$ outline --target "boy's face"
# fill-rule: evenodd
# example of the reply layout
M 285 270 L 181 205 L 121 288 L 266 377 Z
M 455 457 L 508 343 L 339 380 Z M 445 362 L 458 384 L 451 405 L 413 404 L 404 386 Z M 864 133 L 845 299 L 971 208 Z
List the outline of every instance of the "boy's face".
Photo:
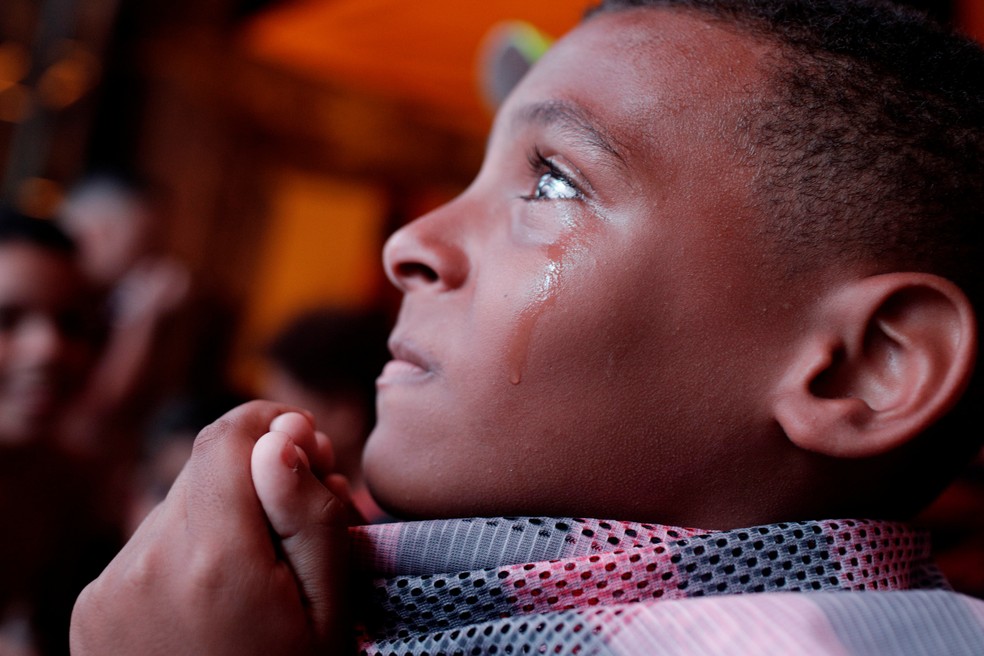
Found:
M 596 16 L 558 44 L 519 85 L 498 114 L 482 171 L 464 195 L 399 231 L 386 246 L 385 267 L 406 296 L 390 343 L 395 357 L 379 378 L 379 419 L 363 461 L 371 487 L 384 505 L 405 516 L 521 514 L 587 515 L 717 524 L 735 516 L 708 502 L 708 489 L 740 489 L 729 479 L 767 473 L 784 444 L 771 421 L 765 399 L 796 304 L 768 282 L 763 252 L 754 244 L 750 190 L 754 166 L 738 146 L 737 111 L 759 84 L 756 63 L 763 50 L 745 39 L 672 11 L 639 10 Z
M 80 275 L 69 256 L 53 253 L 32 245 L 17 243 L 0 244 L 0 445 L 13 446 L 41 438 L 83 378 L 91 352 L 84 338 L 82 309 L 79 305 L 83 296 L 79 283 Z

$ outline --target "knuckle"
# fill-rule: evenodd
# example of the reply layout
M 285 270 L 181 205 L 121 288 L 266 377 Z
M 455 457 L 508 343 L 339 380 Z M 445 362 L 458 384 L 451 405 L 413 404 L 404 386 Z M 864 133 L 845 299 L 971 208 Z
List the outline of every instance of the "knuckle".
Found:
M 146 550 L 134 554 L 131 562 L 125 573 L 125 578 L 122 583 L 128 588 L 135 590 L 153 589 L 156 585 L 162 568 L 154 550 Z
M 206 451 L 211 449 L 215 444 L 244 427 L 258 422 L 257 429 L 265 433 L 265 424 L 277 413 L 273 412 L 278 405 L 266 400 L 251 400 L 227 412 L 204 427 L 199 433 L 194 444 L 194 449 L 198 451 Z M 267 415 L 271 416 L 264 423 L 262 419 Z
M 226 569 L 226 563 L 236 559 L 231 559 L 219 549 L 206 548 L 197 549 L 186 563 L 187 570 L 186 575 L 191 587 L 196 590 L 213 592 L 225 589 L 230 584 Z
M 347 524 L 348 508 L 338 497 L 331 493 L 327 493 L 319 505 L 313 518 L 315 522 L 326 527 L 332 528 L 345 527 Z
M 72 614 L 73 620 L 86 620 L 96 612 L 95 608 L 98 604 L 97 602 L 98 598 L 97 591 L 100 579 L 96 579 L 85 586 L 78 596 L 75 603 Z
M 222 439 L 222 437 L 231 431 L 235 425 L 232 419 L 224 415 L 206 426 L 200 431 L 194 443 L 193 450 L 202 451 L 210 449 L 214 443 Z

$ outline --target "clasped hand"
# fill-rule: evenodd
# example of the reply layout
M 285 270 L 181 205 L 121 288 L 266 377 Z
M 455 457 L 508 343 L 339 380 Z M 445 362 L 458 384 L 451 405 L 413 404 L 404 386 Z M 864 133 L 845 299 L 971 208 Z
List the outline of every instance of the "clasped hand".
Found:
M 315 430 L 310 415 L 293 407 L 257 400 L 234 409 L 199 433 L 190 459 L 165 500 L 147 518 L 104 572 L 82 592 L 73 611 L 71 634 L 72 654 L 270 654 L 347 653 L 350 630 L 344 602 L 348 523 L 353 519 L 342 478 L 329 475 L 333 458 L 327 438 Z

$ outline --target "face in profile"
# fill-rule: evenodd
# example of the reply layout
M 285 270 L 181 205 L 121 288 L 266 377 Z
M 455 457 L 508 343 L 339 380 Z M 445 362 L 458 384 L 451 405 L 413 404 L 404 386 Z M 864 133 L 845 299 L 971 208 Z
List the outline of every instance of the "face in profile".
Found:
M 16 445 L 42 439 L 64 408 L 67 401 L 82 383 L 91 357 L 90 345 L 86 340 L 85 321 L 80 304 L 83 297 L 79 273 L 70 257 L 27 244 L 0 243 L 0 445 Z
M 396 232 L 385 248 L 385 267 L 405 296 L 390 345 L 394 356 L 379 380 L 379 420 L 363 459 L 371 487 L 384 506 L 408 516 L 543 514 L 715 522 L 697 506 L 711 479 L 742 468 L 756 473 L 771 465 L 756 451 L 774 438 L 762 400 L 774 376 L 775 351 L 780 338 L 793 311 L 759 272 L 762 255 L 752 236 L 751 169 L 735 144 L 736 108 L 759 82 L 756 65 L 762 49 L 734 34 L 670 11 L 641 10 L 596 16 L 556 45 L 519 85 L 498 113 L 481 174 L 458 199 Z

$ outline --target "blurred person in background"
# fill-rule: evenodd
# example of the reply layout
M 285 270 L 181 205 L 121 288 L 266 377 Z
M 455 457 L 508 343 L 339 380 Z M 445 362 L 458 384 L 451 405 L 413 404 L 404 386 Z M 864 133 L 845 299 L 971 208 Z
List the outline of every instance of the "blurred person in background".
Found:
M 99 174 L 83 179 L 70 191 L 57 217 L 60 225 L 78 244 L 81 268 L 101 296 L 110 329 L 102 355 L 78 413 L 88 416 L 88 421 L 78 422 L 68 436 L 80 449 L 93 440 L 106 440 L 103 431 L 84 430 L 88 426 L 113 425 L 124 435 L 118 448 L 132 456 L 140 444 L 133 436 L 165 394 L 161 388 L 166 377 L 155 361 L 154 354 L 162 338 L 164 323 L 187 301 L 191 279 L 187 266 L 161 249 L 160 216 L 150 199 L 150 194 L 141 185 L 111 174 Z
M 100 473 L 93 453 L 83 460 L 60 449 L 58 438 L 59 425 L 84 384 L 96 355 L 96 322 L 92 319 L 87 288 L 77 266 L 73 242 L 51 222 L 30 218 L 5 208 L 0 215 L 0 519 L 4 536 L 0 543 L 0 654 L 67 654 L 68 622 L 74 597 L 87 581 L 107 563 L 120 544 L 116 529 L 101 519 L 93 492 Z
M 80 266 L 99 296 L 108 331 L 89 385 L 80 397 L 63 434 L 67 448 L 80 452 L 99 451 L 112 463 L 106 473 L 104 508 L 113 515 L 108 519 L 124 527 L 144 513 L 158 496 L 145 482 L 156 465 L 163 434 L 168 433 L 166 415 L 193 399 L 197 407 L 211 407 L 227 394 L 224 365 L 233 317 L 222 300 L 207 293 L 194 277 L 189 266 L 165 247 L 167 217 L 160 193 L 149 184 L 115 173 L 93 173 L 81 179 L 69 192 L 56 217 L 59 224 L 78 243 Z M 227 408 L 206 419 L 194 416 L 196 432 Z
M 265 352 L 267 368 L 258 391 L 260 397 L 306 408 L 313 413 L 317 425 L 330 439 L 335 455 L 337 472 L 344 475 L 350 483 L 353 503 L 368 523 L 384 521 L 390 518 L 373 501 L 363 479 L 361 461 L 363 446 L 375 422 L 375 380 L 389 356 L 385 346 L 388 327 L 383 315 L 323 308 L 302 312 L 287 322 L 268 344 Z

